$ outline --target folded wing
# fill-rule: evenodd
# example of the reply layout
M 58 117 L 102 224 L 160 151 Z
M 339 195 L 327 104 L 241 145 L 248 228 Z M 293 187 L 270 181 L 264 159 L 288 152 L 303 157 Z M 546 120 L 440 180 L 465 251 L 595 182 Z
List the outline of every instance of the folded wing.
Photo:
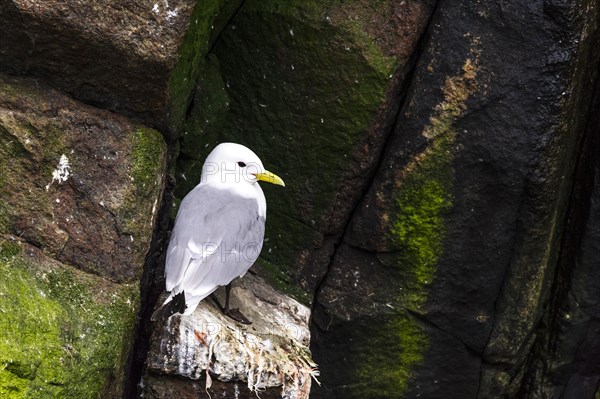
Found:
M 166 288 L 172 292 L 166 302 L 179 292 L 185 291 L 186 300 L 190 313 L 198 302 L 207 296 L 220 286 L 229 284 L 234 278 L 244 275 L 256 260 L 262 248 L 265 224 L 265 218 L 258 215 L 258 203 L 256 199 L 242 197 L 234 195 L 227 191 L 208 186 L 199 185 L 185 197 L 181 204 L 168 248 L 165 268 Z

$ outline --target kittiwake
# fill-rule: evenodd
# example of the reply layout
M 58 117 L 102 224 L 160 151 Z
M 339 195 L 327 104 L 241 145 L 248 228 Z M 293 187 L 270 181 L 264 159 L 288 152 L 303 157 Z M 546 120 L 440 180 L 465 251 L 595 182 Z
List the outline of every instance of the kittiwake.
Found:
M 240 322 L 250 324 L 249 320 L 237 309 L 229 309 L 229 297 L 232 280 L 245 274 L 256 260 L 263 246 L 266 216 L 266 200 L 258 180 L 285 186 L 281 178 L 265 169 L 261 161 L 255 153 L 243 145 L 232 143 L 222 143 L 215 147 L 206 159 L 202 168 L 201 181 L 181 202 L 167 251 L 165 267 L 166 290 L 170 293 L 163 305 L 152 314 L 152 321 L 179 313 L 191 315 L 200 302 L 221 286 L 226 286 L 225 306 L 218 304 L 223 313 Z

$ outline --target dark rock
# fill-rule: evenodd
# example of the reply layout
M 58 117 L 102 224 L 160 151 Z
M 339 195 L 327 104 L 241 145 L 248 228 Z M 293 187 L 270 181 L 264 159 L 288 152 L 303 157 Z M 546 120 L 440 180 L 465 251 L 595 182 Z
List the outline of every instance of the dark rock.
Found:
M 536 330 L 534 348 L 530 356 L 523 391 L 533 392 L 537 398 L 552 397 L 569 399 L 582 398 L 595 398 L 594 393 L 600 386 L 600 267 L 600 161 L 596 154 L 600 152 L 600 137 L 598 128 L 600 124 L 600 82 L 596 81 L 594 99 L 590 107 L 591 114 L 586 123 L 576 170 L 576 181 L 570 198 L 569 211 L 565 220 L 565 232 L 562 238 L 560 256 L 543 318 Z M 598 47 L 587 50 L 590 63 L 600 58 Z
M 0 76 L 0 138 L 3 144 L 0 150 L 0 190 L 3 200 L 0 206 L 0 227 L 2 232 L 16 235 L 44 250 L 49 255 L 59 261 L 117 282 L 134 282 L 139 279 L 151 238 L 157 207 L 164 186 L 165 146 L 162 137 L 157 131 L 135 124 L 123 117 L 76 102 L 55 90 L 46 88 L 30 80 L 21 80 Z
M 309 339 L 322 375 L 323 387 L 313 387 L 313 398 L 515 398 L 600 399 L 600 379 L 600 135 L 600 1 L 594 0 L 501 1 L 269 1 L 265 0 L 61 1 L 0 0 L 0 74 L 0 104 L 0 397 L 131 397 L 139 381 L 123 369 L 139 367 L 150 347 L 139 389 L 145 398 L 230 397 L 265 397 L 307 398 L 316 367 L 308 349 Z M 173 317 L 165 324 L 140 324 L 130 364 L 125 366 L 136 319 L 149 315 L 160 285 L 161 246 L 166 246 L 171 193 L 161 202 L 167 166 L 163 133 L 172 145 L 179 131 L 176 197 L 181 197 L 197 183 L 203 159 L 218 141 L 236 141 L 250 146 L 288 185 L 283 191 L 265 187 L 269 208 L 266 243 L 255 271 L 284 293 L 277 292 L 256 275 L 247 275 L 234 290 L 234 300 L 255 323 L 240 327 L 205 300 L 192 317 Z M 110 110 L 161 129 L 160 134 Z M 161 230 L 151 246 L 151 234 L 160 216 Z M 313 306 L 311 312 L 287 294 Z M 89 105 L 71 100 L 60 89 Z M 138 316 L 140 288 L 144 303 Z
M 426 43 L 390 141 L 373 182 L 356 211 L 316 298 L 313 352 L 322 372 L 323 388 L 314 390 L 316 397 L 383 397 L 472 398 L 516 397 L 525 381 L 535 331 L 543 316 L 556 266 L 582 133 L 591 103 L 591 92 L 582 86 L 597 79 L 597 56 L 588 56 L 590 50 L 599 46 L 597 31 L 597 1 L 564 5 L 560 25 L 539 4 L 442 2 L 431 24 Z M 538 397 L 531 391 L 524 390 L 519 397 Z
M 1 0 L 0 5 L 0 71 L 39 77 L 68 92 L 82 101 L 129 115 L 174 134 L 183 120 L 191 92 L 197 78 L 200 61 L 224 23 L 241 1 L 216 0 L 207 2 L 188 0 L 154 1 L 51 1 L 33 2 L 21 0 Z

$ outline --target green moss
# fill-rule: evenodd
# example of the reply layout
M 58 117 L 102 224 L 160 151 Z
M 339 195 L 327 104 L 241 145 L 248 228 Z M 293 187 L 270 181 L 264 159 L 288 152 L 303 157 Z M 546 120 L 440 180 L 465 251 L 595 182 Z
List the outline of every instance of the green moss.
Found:
M 14 241 L 4 240 L 0 240 L 0 260 L 7 260 L 11 259 L 17 255 L 21 254 L 21 248 L 18 242 Z
M 357 364 L 357 379 L 368 383 L 358 385 L 355 390 L 361 398 L 401 397 L 408 387 L 413 370 L 422 362 L 424 353 L 428 346 L 428 337 L 417 322 L 407 311 L 420 312 L 427 299 L 429 285 L 435 276 L 437 264 L 443 253 L 443 243 L 445 235 L 445 215 L 452 206 L 453 171 L 452 166 L 455 136 L 454 123 L 466 111 L 466 101 L 477 88 L 476 82 L 477 62 L 467 59 L 459 75 L 446 79 L 443 89 L 444 99 L 436 106 L 428 124 L 423 131 L 423 135 L 431 140 L 427 149 L 413 158 L 404 170 L 395 195 L 396 214 L 390 225 L 390 233 L 397 248 L 392 262 L 388 262 L 401 276 L 402 289 L 398 290 L 394 308 L 400 310 L 389 316 L 373 334 L 369 336 L 369 341 L 358 342 L 358 352 L 364 355 Z
M 162 135 L 154 129 L 139 127 L 132 133 L 131 166 L 130 174 L 134 184 L 134 189 L 129 191 L 120 212 L 122 220 L 120 226 L 122 233 L 131 235 L 134 239 L 134 244 L 143 249 L 151 237 L 147 234 L 152 228 L 151 224 L 153 212 L 151 200 L 158 196 L 164 181 L 164 169 L 166 161 L 166 147 Z M 139 263 L 144 261 L 140 258 Z
M 161 134 L 153 129 L 138 127 L 132 134 L 131 160 L 130 173 L 133 184 L 127 192 L 122 205 L 118 212 L 118 226 L 121 233 L 131 236 L 131 246 L 135 248 L 133 252 L 137 258 L 132 261 L 136 264 L 143 264 L 145 254 L 151 239 L 151 233 L 154 227 L 153 223 L 164 184 L 166 159 L 166 145 Z
M 355 19 L 356 20 L 349 20 L 342 25 L 347 28 L 352 35 L 352 41 L 354 41 L 369 64 L 372 67 L 381 75 L 391 77 L 398 65 L 397 60 L 393 57 L 389 57 L 385 55 L 380 47 L 374 42 L 374 38 L 364 31 L 359 21 Z M 386 1 L 385 4 L 390 3 Z
M 385 320 L 372 320 L 369 327 L 365 327 L 370 331 L 361 331 L 368 340 L 359 341 L 356 346 L 352 361 L 359 366 L 356 380 L 361 382 L 352 387 L 346 394 L 353 398 L 400 398 L 408 387 L 413 367 L 422 361 L 424 352 L 427 347 L 427 339 L 419 324 L 404 312 Z
M 427 336 L 417 321 L 408 314 L 406 308 L 418 312 L 427 299 L 427 287 L 434 278 L 437 263 L 443 252 L 444 224 L 444 215 L 452 206 L 451 190 L 453 180 L 451 146 L 455 136 L 451 130 L 430 145 L 432 146 L 407 170 L 396 197 L 397 216 L 390 228 L 398 249 L 392 264 L 399 272 L 402 289 L 398 291 L 394 306 L 398 311 L 389 315 L 367 339 L 358 343 L 358 353 L 363 354 L 357 365 L 357 380 L 369 382 L 358 386 L 353 390 L 357 397 L 367 398 L 398 397 L 408 388 L 412 371 L 422 362 L 424 352 L 428 346 Z
M 165 144 L 162 135 L 157 131 L 153 129 L 138 127 L 133 134 L 133 145 L 131 155 L 131 175 L 136 186 L 139 194 L 145 194 L 153 191 L 153 188 L 162 180 L 160 177 L 163 172 L 162 168 L 166 150 Z
M 230 16 L 239 5 L 242 0 L 199 0 L 196 5 L 190 19 L 190 25 L 185 35 L 181 46 L 178 52 L 178 61 L 171 75 L 168 83 L 169 103 L 169 116 L 172 131 L 178 131 L 182 125 L 188 106 L 189 100 L 199 75 L 203 59 L 209 50 L 212 42 Z
M 431 282 L 435 273 L 435 267 L 443 251 L 442 242 L 445 234 L 444 225 L 444 215 L 451 207 L 451 192 L 453 175 L 451 164 L 451 145 L 455 138 L 454 132 L 450 131 L 432 144 L 418 164 L 407 175 L 403 181 L 396 197 L 397 215 L 391 227 L 391 233 L 399 249 L 396 262 L 396 267 L 403 269 L 405 280 L 409 289 L 402 294 L 400 300 L 403 306 L 417 309 L 422 304 L 423 300 L 419 294 Z
M 87 276 L 64 267 L 40 267 L 19 256 L 10 243 L 2 242 L 3 255 L 0 259 L 0 272 L 3 277 L 0 283 L 0 396 L 6 398 L 105 398 L 108 385 L 121 375 L 125 357 L 126 343 L 130 339 L 136 312 L 137 288 L 128 286 L 106 286 L 99 278 Z

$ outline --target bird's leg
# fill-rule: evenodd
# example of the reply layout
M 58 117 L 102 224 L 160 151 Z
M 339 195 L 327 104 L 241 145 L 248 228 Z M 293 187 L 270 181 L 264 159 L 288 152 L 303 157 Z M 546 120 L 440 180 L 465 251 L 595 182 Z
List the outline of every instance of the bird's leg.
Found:
M 224 307 L 222 306 L 221 305 L 218 299 L 213 292 L 211 295 L 210 293 L 210 297 L 222 313 L 224 313 Z
M 225 294 L 226 292 L 225 300 L 225 306 L 221 306 L 219 301 L 214 294 L 209 295 L 221 312 L 225 315 L 240 323 L 249 325 L 253 323 L 248 319 L 240 312 L 238 308 L 232 309 L 229 308 L 230 297 L 230 293 L 232 288 L 232 284 L 230 282 L 225 288 Z
M 253 324 L 250 320 L 240 312 L 238 308 L 231 309 L 229 308 L 230 294 L 232 288 L 232 284 L 230 282 L 225 288 L 226 297 L 225 298 L 225 306 L 221 310 L 223 313 L 234 320 L 246 325 Z
M 225 300 L 224 313 L 228 312 L 229 310 L 230 295 L 232 287 L 232 285 L 230 282 L 225 288 Z

